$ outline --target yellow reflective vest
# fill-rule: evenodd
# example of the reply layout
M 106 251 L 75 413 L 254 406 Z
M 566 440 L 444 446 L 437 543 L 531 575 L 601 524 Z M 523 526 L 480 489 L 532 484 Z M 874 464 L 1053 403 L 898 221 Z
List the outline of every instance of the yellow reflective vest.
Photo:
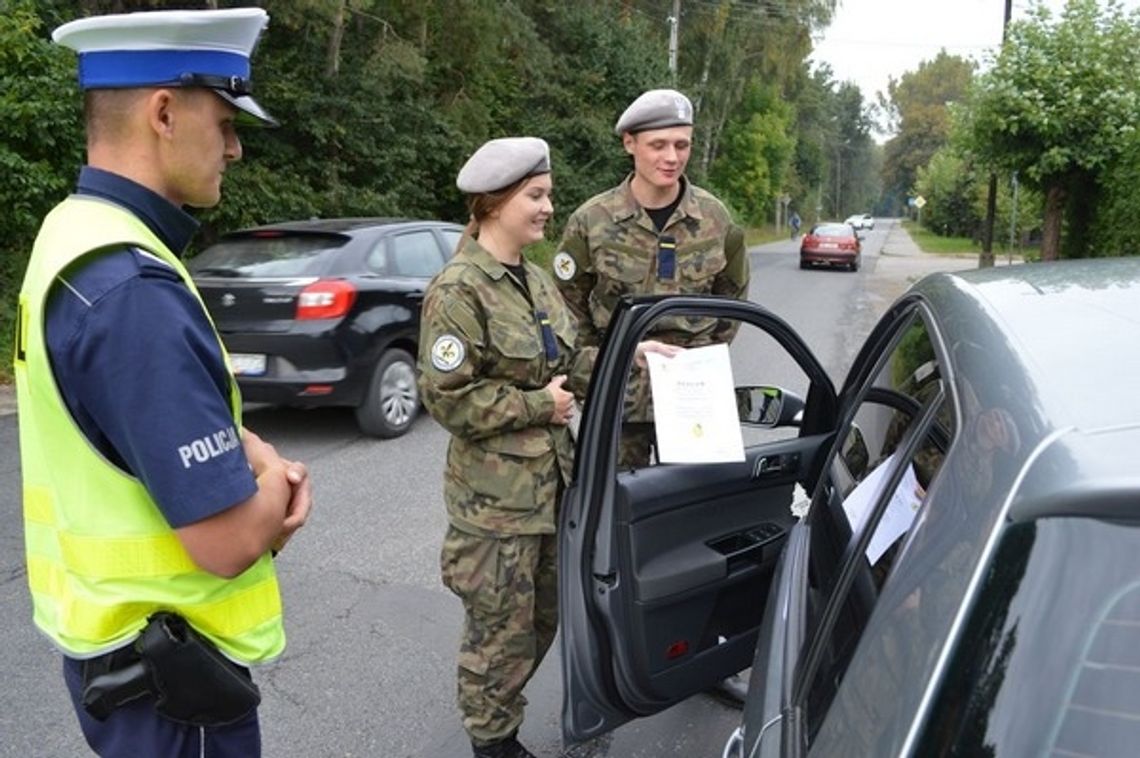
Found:
M 117 205 L 95 198 L 72 196 L 49 213 L 37 237 L 19 297 L 14 365 L 18 400 L 28 578 L 36 623 L 66 655 L 83 659 L 123 646 L 137 636 L 150 614 L 161 609 L 178 613 L 234 660 L 249 664 L 278 657 L 285 645 L 280 596 L 272 559 L 268 553 L 237 578 L 225 579 L 198 569 L 142 483 L 107 461 L 90 443 L 71 417 L 54 379 L 44 335 L 44 314 L 48 292 L 59 271 L 90 251 L 111 246 L 134 246 L 172 265 L 196 297 L 198 293 L 181 261 L 139 219 Z M 231 405 L 236 428 L 240 429 L 240 396 L 231 376 Z

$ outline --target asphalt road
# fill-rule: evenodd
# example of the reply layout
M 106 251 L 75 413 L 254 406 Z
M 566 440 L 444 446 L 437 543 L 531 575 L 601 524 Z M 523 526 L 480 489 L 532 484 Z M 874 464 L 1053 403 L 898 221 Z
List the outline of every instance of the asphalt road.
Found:
M 275 758 L 356 757 L 458 758 L 470 754 L 454 705 L 454 659 L 461 619 L 461 604 L 440 585 L 436 560 L 445 523 L 441 497 L 441 471 L 447 434 L 426 416 L 401 440 L 381 441 L 360 437 L 350 412 L 261 409 L 248 412 L 245 424 L 276 445 L 283 454 L 308 462 L 316 484 L 315 511 L 309 523 L 279 559 L 290 643 L 284 658 L 256 673 L 263 692 L 262 718 L 266 756 Z M 838 385 L 878 315 L 913 280 L 928 270 L 971 267 L 976 262 L 916 256 L 908 237 L 891 222 L 882 220 L 864 241 L 863 268 L 857 273 L 798 270 L 795 244 L 788 240 L 753 249 L 751 297 L 788 321 L 809 344 Z M 59 675 L 57 655 L 32 626 L 23 562 L 16 419 L 0 407 L 0 612 L 4 642 L 0 650 L 0 757 L 87 755 Z M 738 721 L 740 712 L 709 695 L 699 694 L 657 716 L 629 724 L 597 742 L 562 752 L 560 741 L 561 681 L 556 647 L 526 691 L 530 702 L 520 738 L 539 756 L 635 758 L 719 756 L 724 741 Z M 763 364 L 744 343 L 733 348 L 736 370 Z

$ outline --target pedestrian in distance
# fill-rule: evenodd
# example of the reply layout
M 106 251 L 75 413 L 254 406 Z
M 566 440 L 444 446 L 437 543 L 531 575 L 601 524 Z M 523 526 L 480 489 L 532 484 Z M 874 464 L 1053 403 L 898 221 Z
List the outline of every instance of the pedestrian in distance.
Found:
M 269 18 L 261 8 L 217 11 L 165 11 L 89 17 L 56 28 L 53 39 L 79 53 L 79 83 L 84 92 L 87 156 L 75 192 L 47 215 L 36 239 L 19 296 L 15 374 L 18 397 L 28 579 L 36 625 L 62 653 L 64 679 L 86 741 L 100 757 L 220 758 L 260 756 L 259 694 L 247 667 L 279 657 L 286 643 L 273 556 L 306 521 L 311 507 L 311 485 L 304 465 L 285 460 L 268 444 L 242 428 L 240 396 L 218 336 L 180 257 L 198 225 L 183 207 L 206 208 L 219 203 L 224 168 L 242 156 L 235 118 L 272 121 L 250 95 L 250 55 Z
M 471 217 L 454 257 L 428 286 L 422 308 L 418 381 L 423 401 L 430 414 L 451 434 L 444 477 L 444 495 L 449 523 L 441 552 L 442 582 L 464 602 L 465 619 L 458 659 L 458 703 L 475 758 L 523 758 L 533 755 L 517 740 L 526 702 L 522 692 L 552 643 L 557 627 L 556 527 L 561 493 L 572 473 L 573 444 L 568 430 L 575 394 L 585 393 L 597 348 L 575 349 L 578 325 L 546 270 L 524 259 L 522 247 L 543 239 L 545 225 L 553 213 L 550 157 L 547 143 L 533 136 L 489 140 L 474 153 L 458 173 L 457 187 L 467 195 Z M 639 363 L 649 349 L 671 356 L 676 349 L 650 340 L 638 346 Z
M 789 225 L 791 229 L 791 237 L 794 241 L 798 237 L 802 223 L 801 219 L 797 211 L 793 211 L 789 219 Z
M 615 131 L 633 162 L 633 170 L 621 184 L 586 201 L 570 216 L 552 266 L 559 288 L 579 323 L 579 343 L 584 346 L 599 346 L 619 297 L 628 294 L 688 295 L 711 294 L 747 299 L 749 282 L 749 263 L 742 230 L 716 196 L 692 184 L 685 176 L 693 141 L 693 108 L 688 98 L 673 89 L 648 90 L 634 100 L 617 121 Z M 654 437 L 647 382 L 631 382 L 619 452 L 620 465 L 634 467 L 648 466 Z M 685 348 L 731 341 L 736 325 L 712 319 L 673 318 L 656 323 L 649 333 L 652 338 Z

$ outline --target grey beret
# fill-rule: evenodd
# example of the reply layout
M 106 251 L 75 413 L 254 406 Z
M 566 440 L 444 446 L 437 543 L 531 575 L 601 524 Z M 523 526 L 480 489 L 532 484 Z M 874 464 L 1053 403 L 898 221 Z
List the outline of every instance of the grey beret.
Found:
M 690 100 L 680 92 L 670 89 L 649 90 L 636 98 L 618 119 L 614 132 L 620 135 L 626 132 L 634 133 L 647 130 L 678 126 L 691 126 L 693 122 L 693 109 Z
M 514 137 L 490 140 L 482 145 L 466 162 L 457 176 L 456 184 L 461 191 L 471 194 L 493 192 L 504 188 L 526 177 L 551 172 L 549 147 L 543 139 L 532 137 Z

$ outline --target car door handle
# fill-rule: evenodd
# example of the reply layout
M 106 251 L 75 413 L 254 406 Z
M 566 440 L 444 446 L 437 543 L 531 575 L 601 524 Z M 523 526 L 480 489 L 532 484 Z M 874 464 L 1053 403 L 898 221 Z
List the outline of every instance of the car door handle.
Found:
M 800 453 L 786 453 L 782 454 L 761 456 L 757 459 L 752 472 L 752 479 L 775 476 L 798 470 L 800 463 Z
M 738 727 L 730 736 L 722 751 L 722 758 L 742 758 L 743 744 L 743 727 Z

